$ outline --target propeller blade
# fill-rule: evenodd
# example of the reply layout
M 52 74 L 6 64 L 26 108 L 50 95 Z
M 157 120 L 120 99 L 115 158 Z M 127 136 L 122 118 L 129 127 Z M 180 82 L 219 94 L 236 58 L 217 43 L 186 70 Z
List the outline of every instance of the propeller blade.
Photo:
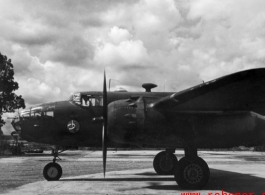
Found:
M 104 120 L 102 134 L 102 144 L 103 160 L 103 165 L 104 177 L 105 179 L 106 166 L 107 150 L 107 136 L 108 120 L 108 112 L 107 97 L 107 93 L 106 82 L 105 69 L 104 71 L 104 75 L 103 92 L 103 118 Z
M 104 177 L 105 179 L 106 165 L 107 151 L 106 141 L 105 137 L 106 133 L 105 128 L 106 130 L 105 126 L 103 126 L 102 137 L 103 137 L 102 142 L 103 159 L 103 169 Z
M 108 117 L 107 119 L 108 112 L 107 97 L 107 93 L 106 82 L 105 69 L 104 71 L 104 76 L 103 91 L 103 112 L 104 126 L 105 126 L 109 125 L 107 124 L 108 122 Z M 105 131 L 107 130 L 106 128 Z

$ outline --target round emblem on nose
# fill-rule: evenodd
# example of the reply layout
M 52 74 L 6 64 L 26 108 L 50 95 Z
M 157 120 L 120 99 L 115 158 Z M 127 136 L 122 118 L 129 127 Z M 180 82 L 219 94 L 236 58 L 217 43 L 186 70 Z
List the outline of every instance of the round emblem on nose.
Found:
M 72 121 L 69 121 L 67 125 L 67 129 L 68 129 L 70 133 L 75 133 L 79 131 L 80 127 L 80 126 L 79 122 L 75 120 L 70 120 Z

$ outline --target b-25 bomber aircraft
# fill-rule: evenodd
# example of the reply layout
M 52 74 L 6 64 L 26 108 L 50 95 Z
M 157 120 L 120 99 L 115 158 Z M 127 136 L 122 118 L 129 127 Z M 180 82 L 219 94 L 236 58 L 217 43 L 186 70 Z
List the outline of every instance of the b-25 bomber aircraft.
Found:
M 21 112 L 19 119 L 14 120 L 13 124 L 16 130 L 21 129 L 21 134 L 24 139 L 34 139 L 39 136 L 42 141 L 48 143 L 67 144 L 71 142 L 78 145 L 99 146 L 99 137 L 103 136 L 103 167 L 105 176 L 107 149 L 110 145 L 111 141 L 116 143 L 142 145 L 153 147 L 162 147 L 166 149 L 155 156 L 153 164 L 155 171 L 159 174 L 172 174 L 180 187 L 187 189 L 200 189 L 206 185 L 211 175 L 207 163 L 197 155 L 197 148 L 228 148 L 238 146 L 254 146 L 264 144 L 265 136 L 265 68 L 258 68 L 239 72 L 222 77 L 179 92 L 159 93 L 150 92 L 150 89 L 155 86 L 151 84 L 144 85 L 149 92 L 140 93 L 121 93 L 107 92 L 105 78 L 103 92 L 91 92 L 75 94 L 68 101 L 46 104 Z M 55 180 L 60 178 L 62 171 L 60 167 L 55 161 L 44 168 L 44 174 L 47 180 Z M 175 148 L 184 148 L 185 156 L 178 160 L 174 154 Z M 102 135 L 100 134 L 101 122 L 104 122 Z M 32 135 L 33 129 L 36 129 L 38 135 Z M 31 123 L 31 130 L 26 128 Z M 88 96 L 82 100 L 83 95 Z M 91 104 L 85 102 L 91 100 Z

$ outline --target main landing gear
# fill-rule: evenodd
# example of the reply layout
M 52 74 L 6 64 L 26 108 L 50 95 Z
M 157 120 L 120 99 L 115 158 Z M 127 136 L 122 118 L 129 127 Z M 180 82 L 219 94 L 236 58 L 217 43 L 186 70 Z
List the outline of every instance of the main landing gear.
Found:
M 154 169 L 155 170 L 157 174 L 162 175 L 173 175 L 174 173 L 175 166 L 178 162 L 178 161 L 175 155 L 174 156 L 175 150 L 176 149 L 166 149 L 166 151 L 163 151 L 157 154 L 154 159 L 153 161 L 153 165 Z
M 204 187 L 208 182 L 210 175 L 210 171 L 208 166 L 206 162 L 202 158 L 198 157 L 197 152 L 197 148 L 191 147 L 189 146 L 184 148 L 185 153 L 185 157 L 182 158 L 178 161 L 172 151 L 168 150 L 158 153 L 154 159 L 153 165 L 156 172 L 160 175 L 168 175 L 173 174 L 177 183 L 181 188 L 188 189 L 200 189 Z
M 198 157 L 197 152 L 197 148 L 190 146 L 186 146 L 184 149 L 185 153 L 185 157 L 181 158 L 178 163 L 178 166 L 175 167 L 175 174 L 174 172 L 175 179 L 178 184 L 181 188 L 188 189 L 200 189 L 204 187 L 208 182 L 210 175 L 210 173 L 209 168 L 207 164 L 202 158 Z
M 59 154 L 66 150 L 64 150 L 60 152 L 58 152 L 58 149 L 54 149 L 56 150 L 52 150 L 52 154 L 54 158 L 53 157 L 53 162 L 48 163 L 44 168 L 43 170 L 43 174 L 44 178 L 48 181 L 55 181 L 60 179 L 62 175 L 62 170 L 61 166 L 57 163 L 56 162 L 56 158 L 58 158 L 60 159 L 58 155 Z

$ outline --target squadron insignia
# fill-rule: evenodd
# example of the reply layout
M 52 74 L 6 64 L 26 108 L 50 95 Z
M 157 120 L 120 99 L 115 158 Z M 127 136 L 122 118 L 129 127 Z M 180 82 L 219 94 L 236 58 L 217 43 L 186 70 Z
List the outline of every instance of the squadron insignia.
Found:
M 77 133 L 79 131 L 80 127 L 80 126 L 79 122 L 75 120 L 70 120 L 72 121 L 69 121 L 67 125 L 67 129 L 68 129 L 70 133 Z

